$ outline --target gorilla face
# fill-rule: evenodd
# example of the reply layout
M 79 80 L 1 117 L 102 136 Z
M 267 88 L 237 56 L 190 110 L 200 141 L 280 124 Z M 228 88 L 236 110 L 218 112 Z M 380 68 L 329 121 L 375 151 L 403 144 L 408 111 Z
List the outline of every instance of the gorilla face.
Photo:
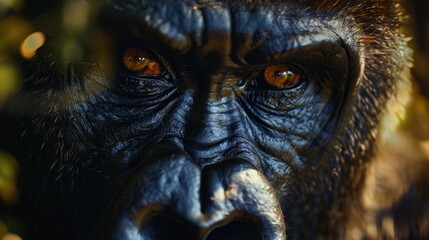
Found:
M 47 36 L 47 42 L 32 60 L 22 62 L 25 79 L 24 85 L 4 114 L 16 123 L 8 133 L 16 136 L 19 142 L 16 153 L 23 166 L 21 208 L 26 220 L 29 239 L 47 238 L 68 239 L 286 239 L 342 238 L 350 206 L 359 195 L 366 164 L 372 157 L 379 122 L 388 99 L 407 67 L 403 39 L 398 30 L 400 16 L 397 2 L 377 0 L 357 1 L 188 1 L 166 0 L 120 1 L 110 0 L 86 5 L 98 10 L 85 30 L 74 32 L 53 24 L 62 16 L 57 14 L 63 5 L 54 1 L 35 1 L 28 4 L 39 27 Z M 67 40 L 78 46 L 81 51 L 63 54 Z

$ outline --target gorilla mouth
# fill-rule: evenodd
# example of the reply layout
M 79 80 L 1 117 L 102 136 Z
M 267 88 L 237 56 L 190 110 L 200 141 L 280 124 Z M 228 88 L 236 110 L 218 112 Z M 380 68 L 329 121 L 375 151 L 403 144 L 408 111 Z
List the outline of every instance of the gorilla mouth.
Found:
M 261 233 L 263 230 L 260 222 L 254 218 L 243 216 L 238 219 L 216 227 L 209 232 L 191 228 L 188 223 L 176 221 L 176 218 L 163 214 L 159 214 L 154 216 L 139 229 L 139 235 L 141 235 L 143 239 L 157 239 L 163 240 L 179 238 L 180 239 L 198 239 L 215 240 L 220 239 L 243 240 L 253 240 L 262 239 Z
M 171 239 L 262 239 L 285 239 L 285 225 L 283 215 L 276 196 L 265 177 L 249 163 L 240 159 L 230 159 L 204 168 L 203 170 L 183 154 L 173 153 L 144 165 L 132 174 L 118 194 L 112 201 L 113 205 L 108 210 L 108 226 L 103 228 L 112 231 L 103 233 L 107 238 L 120 239 L 146 239 L 150 240 Z

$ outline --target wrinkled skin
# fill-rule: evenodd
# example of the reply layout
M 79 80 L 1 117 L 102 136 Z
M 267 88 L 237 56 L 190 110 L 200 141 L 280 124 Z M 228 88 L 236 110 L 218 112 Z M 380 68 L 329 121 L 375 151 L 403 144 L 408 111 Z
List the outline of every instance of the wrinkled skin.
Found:
M 295 0 L 273 1 L 251 1 L 105 0 L 89 6 L 99 10 L 91 16 L 89 26 L 76 35 L 85 50 L 81 57 L 65 60 L 61 55 L 60 38 L 72 34 L 63 28 L 58 12 L 62 5 L 53 1 L 30 1 L 28 15 L 47 36 L 47 42 L 33 59 L 21 63 L 25 81 L 21 89 L 4 110 L 2 121 L 7 122 L 7 129 L 2 129 L 17 145 L 2 143 L 20 159 L 22 169 L 20 210 L 26 226 L 26 239 L 283 239 L 343 239 L 349 210 L 360 194 L 366 166 L 373 158 L 379 123 L 388 100 L 407 70 L 408 64 L 404 53 L 405 43 L 398 29 L 401 20 L 397 2 L 380 0 L 352 1 L 305 1 Z M 142 77 L 124 68 L 122 58 L 124 49 L 140 47 L 152 53 L 162 65 L 163 72 L 155 77 Z M 302 77 L 299 83 L 287 88 L 277 88 L 268 84 L 261 75 L 265 68 L 279 63 L 289 66 Z

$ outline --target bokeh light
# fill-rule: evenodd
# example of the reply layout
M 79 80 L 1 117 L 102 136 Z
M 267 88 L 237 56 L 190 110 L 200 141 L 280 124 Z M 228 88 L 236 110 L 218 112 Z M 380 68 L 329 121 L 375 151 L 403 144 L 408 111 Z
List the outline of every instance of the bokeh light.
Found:
M 63 17 L 63 23 L 65 30 L 73 32 L 78 32 L 84 30 L 87 25 L 89 17 L 90 9 L 88 4 L 83 1 L 67 1 L 65 4 L 64 8 Z
M 14 93 L 19 86 L 20 80 L 20 74 L 17 68 L 14 64 L 8 63 L 1 63 L 0 61 L 0 110 L 3 105 L 9 96 Z
M 15 234 L 9 233 L 7 234 L 6 234 L 0 239 L 3 240 L 21 240 L 23 239 L 19 236 Z
M 16 183 L 18 168 L 18 164 L 15 158 L 11 155 L 5 152 L 0 151 L 0 201 L 7 204 L 12 205 L 17 201 L 18 196 L 18 192 L 17 188 Z
M 14 55 L 19 48 L 20 43 L 31 33 L 31 27 L 32 29 L 31 23 L 18 16 L 14 15 L 10 16 L 4 18 L 0 20 L 0 34 L 1 32 L 0 41 L 0 60 L 9 59 L 13 55 Z
M 45 35 L 41 32 L 35 32 L 26 37 L 25 40 L 21 43 L 20 50 L 21 54 L 24 58 L 29 59 L 33 58 L 35 56 L 37 49 L 44 45 L 45 41 Z
M 2 14 L 6 12 L 11 9 L 15 10 L 19 10 L 22 6 L 23 1 L 21 0 L 0 0 L 0 14 Z

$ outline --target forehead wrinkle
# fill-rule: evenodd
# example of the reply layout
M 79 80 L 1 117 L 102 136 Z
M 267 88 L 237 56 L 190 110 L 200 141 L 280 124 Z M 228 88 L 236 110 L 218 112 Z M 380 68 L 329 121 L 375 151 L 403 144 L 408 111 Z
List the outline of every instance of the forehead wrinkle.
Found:
M 204 24 L 201 10 L 197 7 L 193 1 L 165 0 L 149 0 L 145 1 L 133 0 L 124 1 L 116 0 L 108 0 L 105 4 L 105 8 L 112 10 L 113 16 L 117 16 L 122 19 L 127 27 L 133 26 L 133 34 L 137 35 L 136 40 L 140 41 L 144 44 L 156 46 L 158 48 L 165 48 L 166 51 L 174 54 L 182 54 L 187 52 L 195 45 L 201 45 L 204 32 Z
M 183 58 L 192 65 L 196 64 L 202 66 L 209 65 L 220 70 L 229 68 L 244 67 L 256 64 L 260 65 L 269 64 L 287 58 L 287 52 L 302 45 L 311 44 L 311 39 L 317 38 L 325 32 L 328 39 L 332 39 L 332 27 L 321 25 L 321 21 L 310 20 L 309 13 L 303 10 L 300 6 L 293 2 L 276 1 L 275 7 L 268 5 L 266 1 L 206 1 L 150 0 L 146 1 L 132 0 L 125 1 L 109 0 L 112 7 L 127 15 L 137 18 L 142 37 L 142 41 L 150 47 L 161 49 L 161 53 L 177 57 L 181 62 Z M 250 55 L 257 56 L 258 60 L 248 60 Z M 151 38 L 148 42 L 145 38 Z

